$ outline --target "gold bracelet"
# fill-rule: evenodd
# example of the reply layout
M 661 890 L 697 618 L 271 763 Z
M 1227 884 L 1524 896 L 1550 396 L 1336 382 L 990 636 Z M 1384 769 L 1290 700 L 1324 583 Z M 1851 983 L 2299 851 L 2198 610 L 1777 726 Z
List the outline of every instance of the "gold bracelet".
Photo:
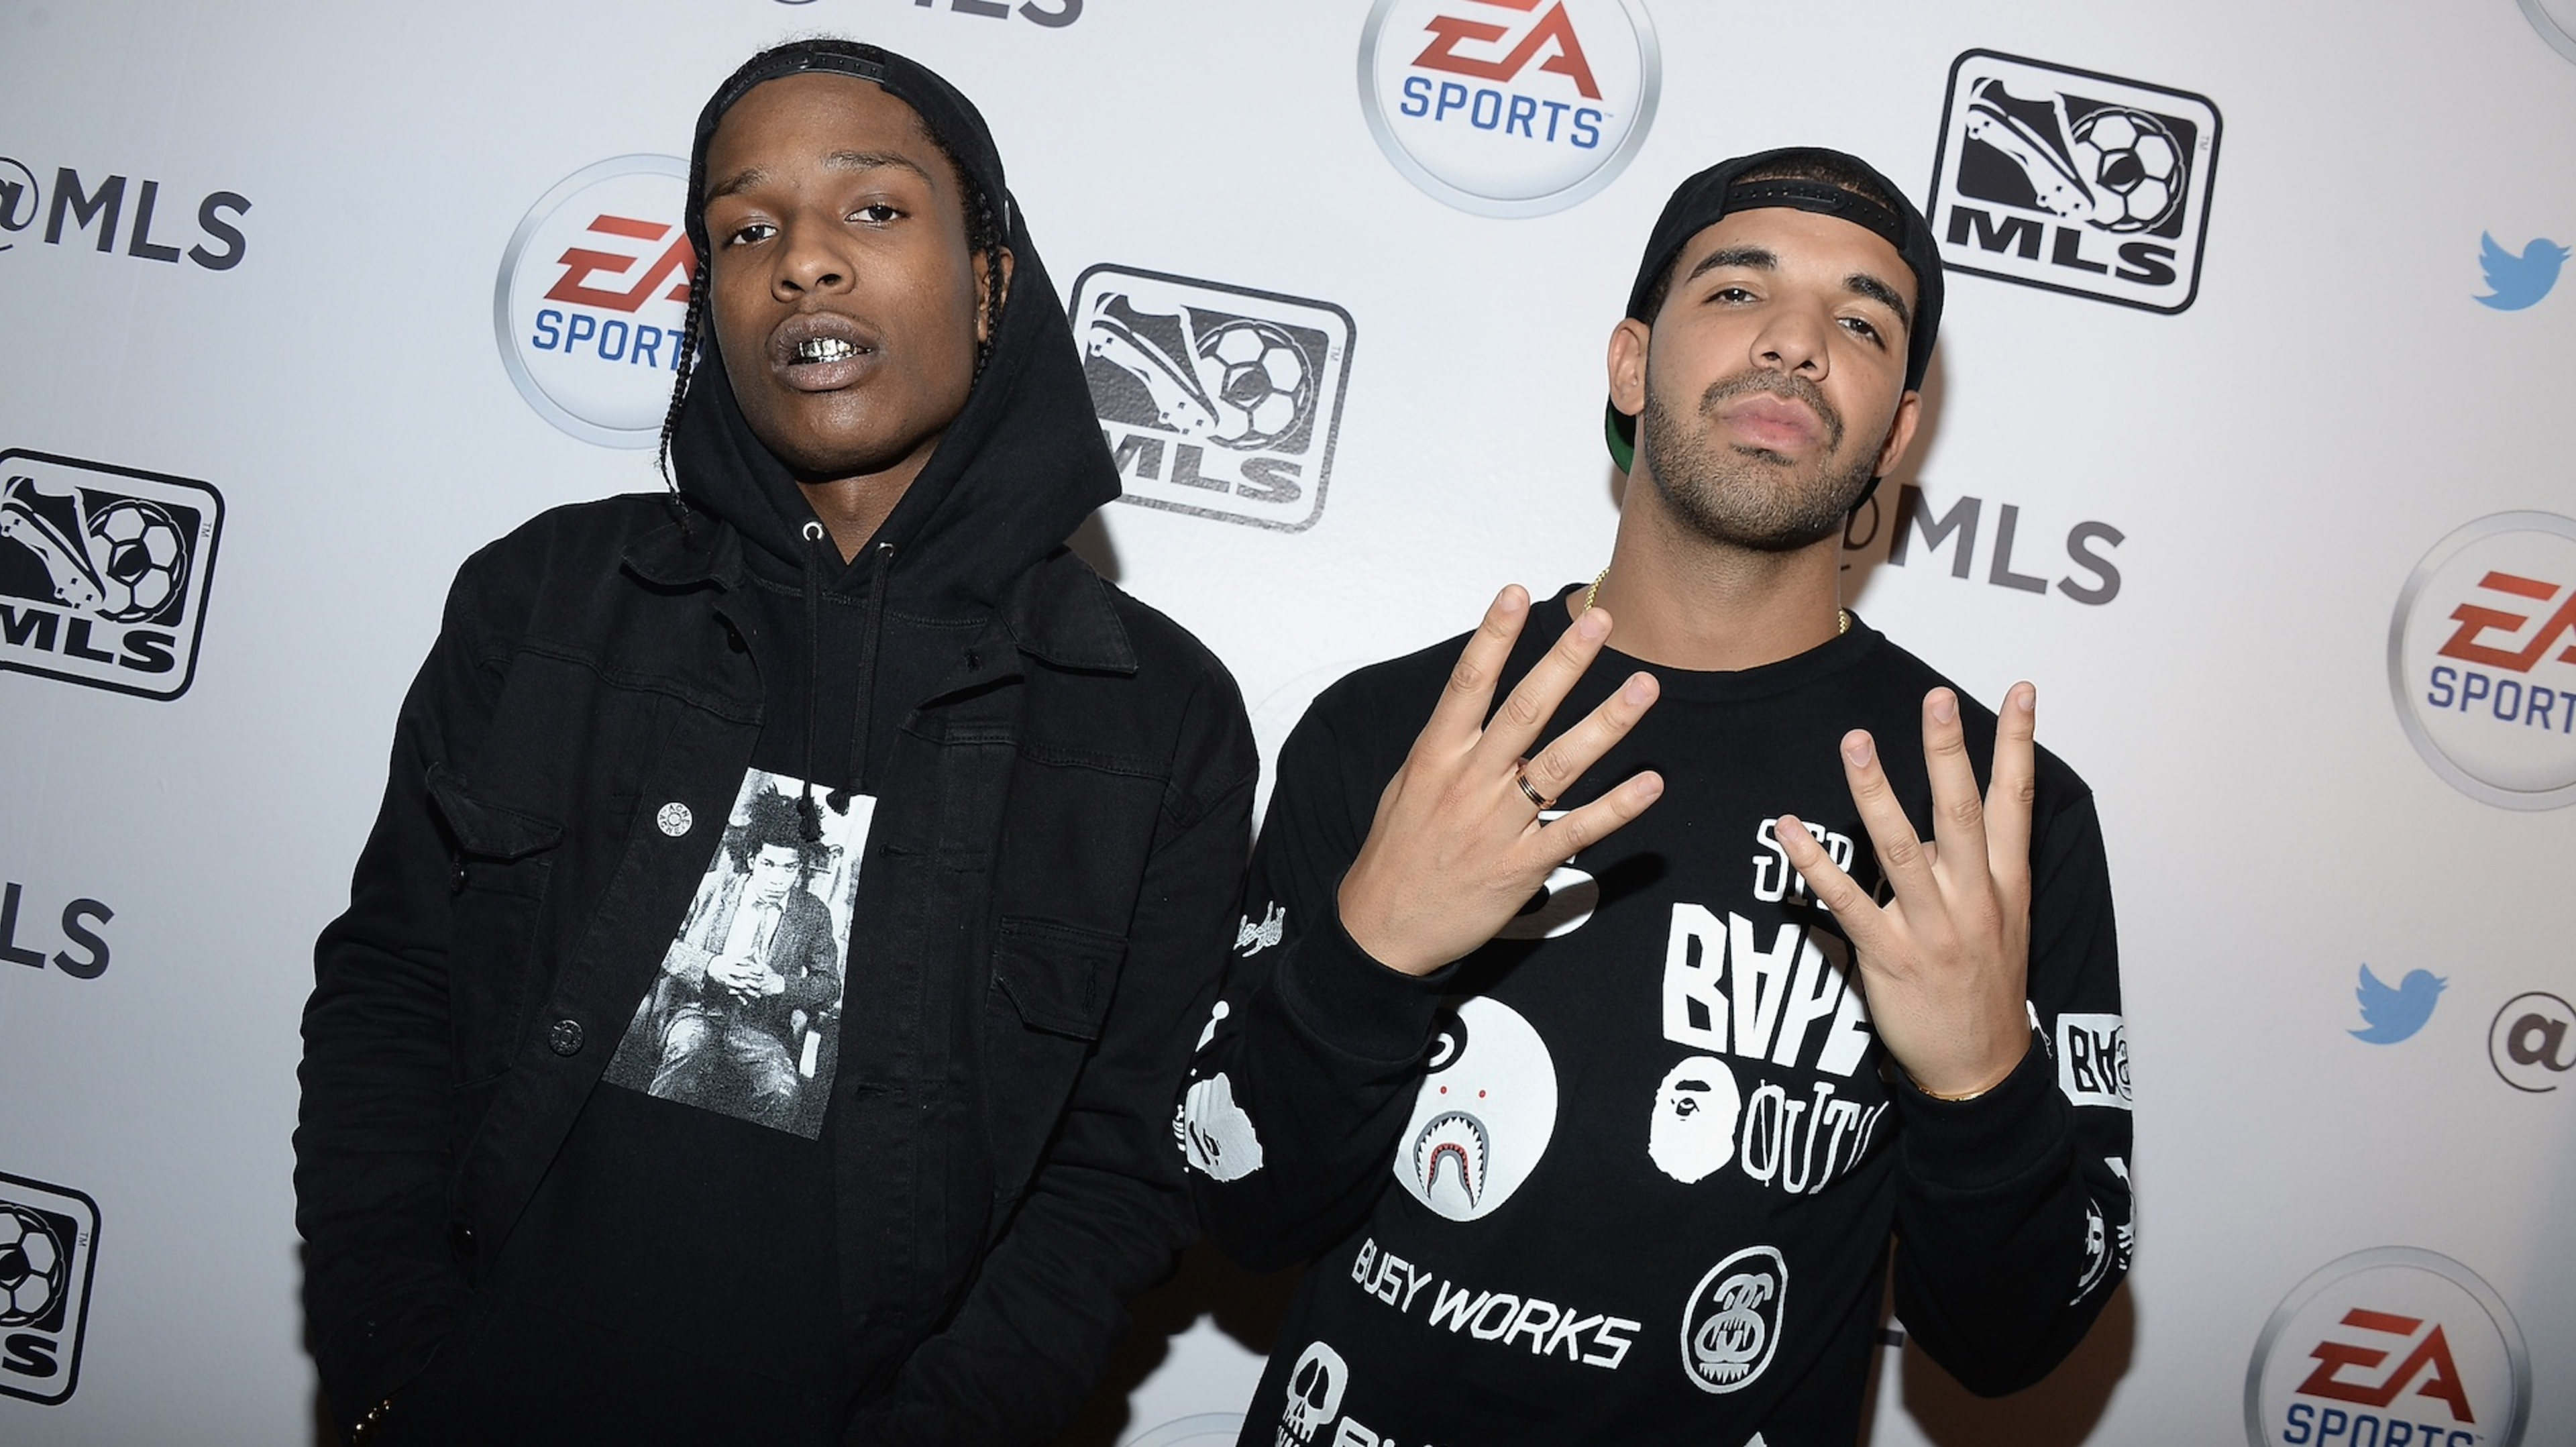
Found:
M 1990 1086 L 1961 1094 L 1944 1094 L 1930 1091 L 1911 1081 L 1909 1076 L 1909 1083 L 1912 1083 L 1917 1092 L 1931 1099 L 1951 1103 L 1971 1101 L 1991 1092 L 1994 1087 Z

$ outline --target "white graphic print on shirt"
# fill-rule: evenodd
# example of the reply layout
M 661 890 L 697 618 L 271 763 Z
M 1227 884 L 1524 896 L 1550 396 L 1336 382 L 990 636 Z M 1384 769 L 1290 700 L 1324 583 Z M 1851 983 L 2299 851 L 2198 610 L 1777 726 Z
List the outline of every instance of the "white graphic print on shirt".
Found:
M 1176 1124 L 1187 1164 L 1218 1181 L 1234 1181 L 1260 1170 L 1263 1163 L 1263 1150 L 1250 1118 L 1234 1101 L 1232 1083 L 1223 1071 L 1190 1084 Z
M 1648 1133 L 1648 1152 L 1655 1165 L 1666 1174 L 1686 1184 L 1697 1182 L 1729 1163 L 1736 1151 L 1736 1130 L 1742 1102 L 1733 1073 L 1723 1061 L 1708 1055 L 1693 1055 L 1675 1065 L 1660 1085 Z
M 1785 1314 L 1788 1269 L 1781 1251 L 1766 1245 L 1740 1249 L 1713 1267 L 1695 1287 L 1682 1321 L 1681 1348 L 1683 1365 L 1693 1385 L 1713 1394 L 1731 1393 L 1754 1383 L 1775 1355 Z
M 1456 1222 L 1477 1219 L 1500 1207 L 1536 1169 L 1554 1133 L 1557 1113 L 1557 1076 L 1545 1042 L 1518 1010 L 1481 995 L 1442 1015 L 1412 1115 L 1399 1141 L 1393 1170 L 1405 1190 L 1433 1211 Z
M 1351 1377 L 1347 1363 L 1330 1345 L 1319 1340 L 1306 1347 L 1289 1377 L 1278 1437 L 1279 1447 L 1306 1447 L 1314 1442 L 1322 1428 L 1338 1416 Z
M 831 792 L 779 774 L 748 770 L 683 923 L 611 1059 L 605 1078 L 612 1083 L 814 1139 L 818 1136 L 833 1073 L 857 879 L 876 800 L 870 796 Z

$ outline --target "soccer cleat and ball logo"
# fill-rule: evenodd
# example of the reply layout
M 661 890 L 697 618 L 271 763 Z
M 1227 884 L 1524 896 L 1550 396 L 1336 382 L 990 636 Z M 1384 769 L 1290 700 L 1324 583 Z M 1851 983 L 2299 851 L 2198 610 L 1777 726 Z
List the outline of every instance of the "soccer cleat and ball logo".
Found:
M 73 1394 L 89 1296 L 98 1221 L 97 1205 L 81 1192 L 0 1173 L 0 1393 L 47 1405 L 60 1404 Z
M 2189 308 L 2197 293 L 2220 126 L 2217 108 L 2204 96 L 1989 51 L 1971 50 L 1953 64 L 1932 191 L 1932 222 L 1949 269 L 2167 313 Z
M 675 157 L 641 154 L 603 160 L 576 172 L 548 191 L 525 216 L 504 251 L 495 290 L 494 319 L 501 358 L 515 386 L 538 415 L 575 437 L 604 447 L 641 448 L 656 446 L 685 339 L 683 330 L 696 258 L 683 224 L 688 164 Z
M 1090 391 L 1128 502 L 1287 531 L 1311 527 L 1322 510 L 1348 377 L 1353 326 L 1347 311 L 1328 303 L 1104 264 L 1087 269 L 1075 284 L 1072 310 Z
M 2576 804 L 2576 520 L 2538 510 L 2497 514 L 2471 522 L 2445 537 L 2423 558 L 2401 591 L 2389 633 L 2389 677 L 2401 725 L 2425 762 L 2449 784 L 2481 802 L 2516 810 L 2544 810 Z
M 0 451 L 0 667 L 151 698 L 176 699 L 192 682 L 223 507 L 218 493 L 205 483 L 35 452 Z

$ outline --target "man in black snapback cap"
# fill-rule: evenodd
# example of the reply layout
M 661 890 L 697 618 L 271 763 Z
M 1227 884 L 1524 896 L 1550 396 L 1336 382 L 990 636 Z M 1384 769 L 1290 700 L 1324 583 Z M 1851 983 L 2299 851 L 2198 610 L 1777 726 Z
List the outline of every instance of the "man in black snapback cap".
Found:
M 2128 1089 L 2108 874 L 2090 792 L 2034 740 L 2035 690 L 2016 683 L 1998 717 L 1849 612 L 1838 599 L 1842 522 L 1911 445 L 1942 303 L 1942 275 L 1925 219 L 1884 177 L 1849 155 L 1801 148 L 1730 160 L 1684 182 L 1658 221 L 1608 352 L 1611 453 L 1630 478 L 1609 566 L 1541 604 L 1507 587 L 1474 635 L 1355 673 L 1323 694 L 1287 743 L 1246 891 L 1244 948 L 1184 1085 L 1178 1128 L 1204 1221 L 1248 1265 L 1311 1262 L 1240 1439 L 1270 1445 L 1689 1440 L 1774 1447 L 1854 1441 L 1889 1272 L 1907 1331 L 1973 1390 L 2000 1394 L 2037 1381 L 2073 1348 L 2125 1271 L 2131 1247 Z

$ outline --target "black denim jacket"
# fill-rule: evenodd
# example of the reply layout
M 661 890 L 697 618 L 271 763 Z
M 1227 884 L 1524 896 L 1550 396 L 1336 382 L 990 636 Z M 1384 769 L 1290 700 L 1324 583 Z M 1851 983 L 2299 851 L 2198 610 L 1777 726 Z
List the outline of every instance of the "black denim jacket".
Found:
M 1125 1322 L 1123 1302 L 1158 1276 L 1193 1227 L 1170 1125 L 1171 1090 L 1214 995 L 1245 855 L 1256 757 L 1240 699 L 1222 667 L 1186 634 L 1059 548 L 1022 572 L 946 679 L 904 715 L 886 763 L 857 904 L 873 943 L 853 964 L 834 1102 L 846 1350 L 863 1388 L 853 1441 L 1018 1441 L 1050 1431 L 1079 1405 Z M 457 1324 L 608 1061 L 705 868 L 705 840 L 669 838 L 655 820 L 668 802 L 723 819 L 762 723 L 761 659 L 742 643 L 743 538 L 726 522 L 675 526 L 661 499 L 628 497 L 555 510 L 481 551 L 459 573 L 437 642 L 401 709 L 384 804 L 354 875 L 351 905 L 317 943 L 317 986 L 307 1008 L 296 1175 L 311 1340 L 327 1393 L 346 1421 L 414 1376 Z

